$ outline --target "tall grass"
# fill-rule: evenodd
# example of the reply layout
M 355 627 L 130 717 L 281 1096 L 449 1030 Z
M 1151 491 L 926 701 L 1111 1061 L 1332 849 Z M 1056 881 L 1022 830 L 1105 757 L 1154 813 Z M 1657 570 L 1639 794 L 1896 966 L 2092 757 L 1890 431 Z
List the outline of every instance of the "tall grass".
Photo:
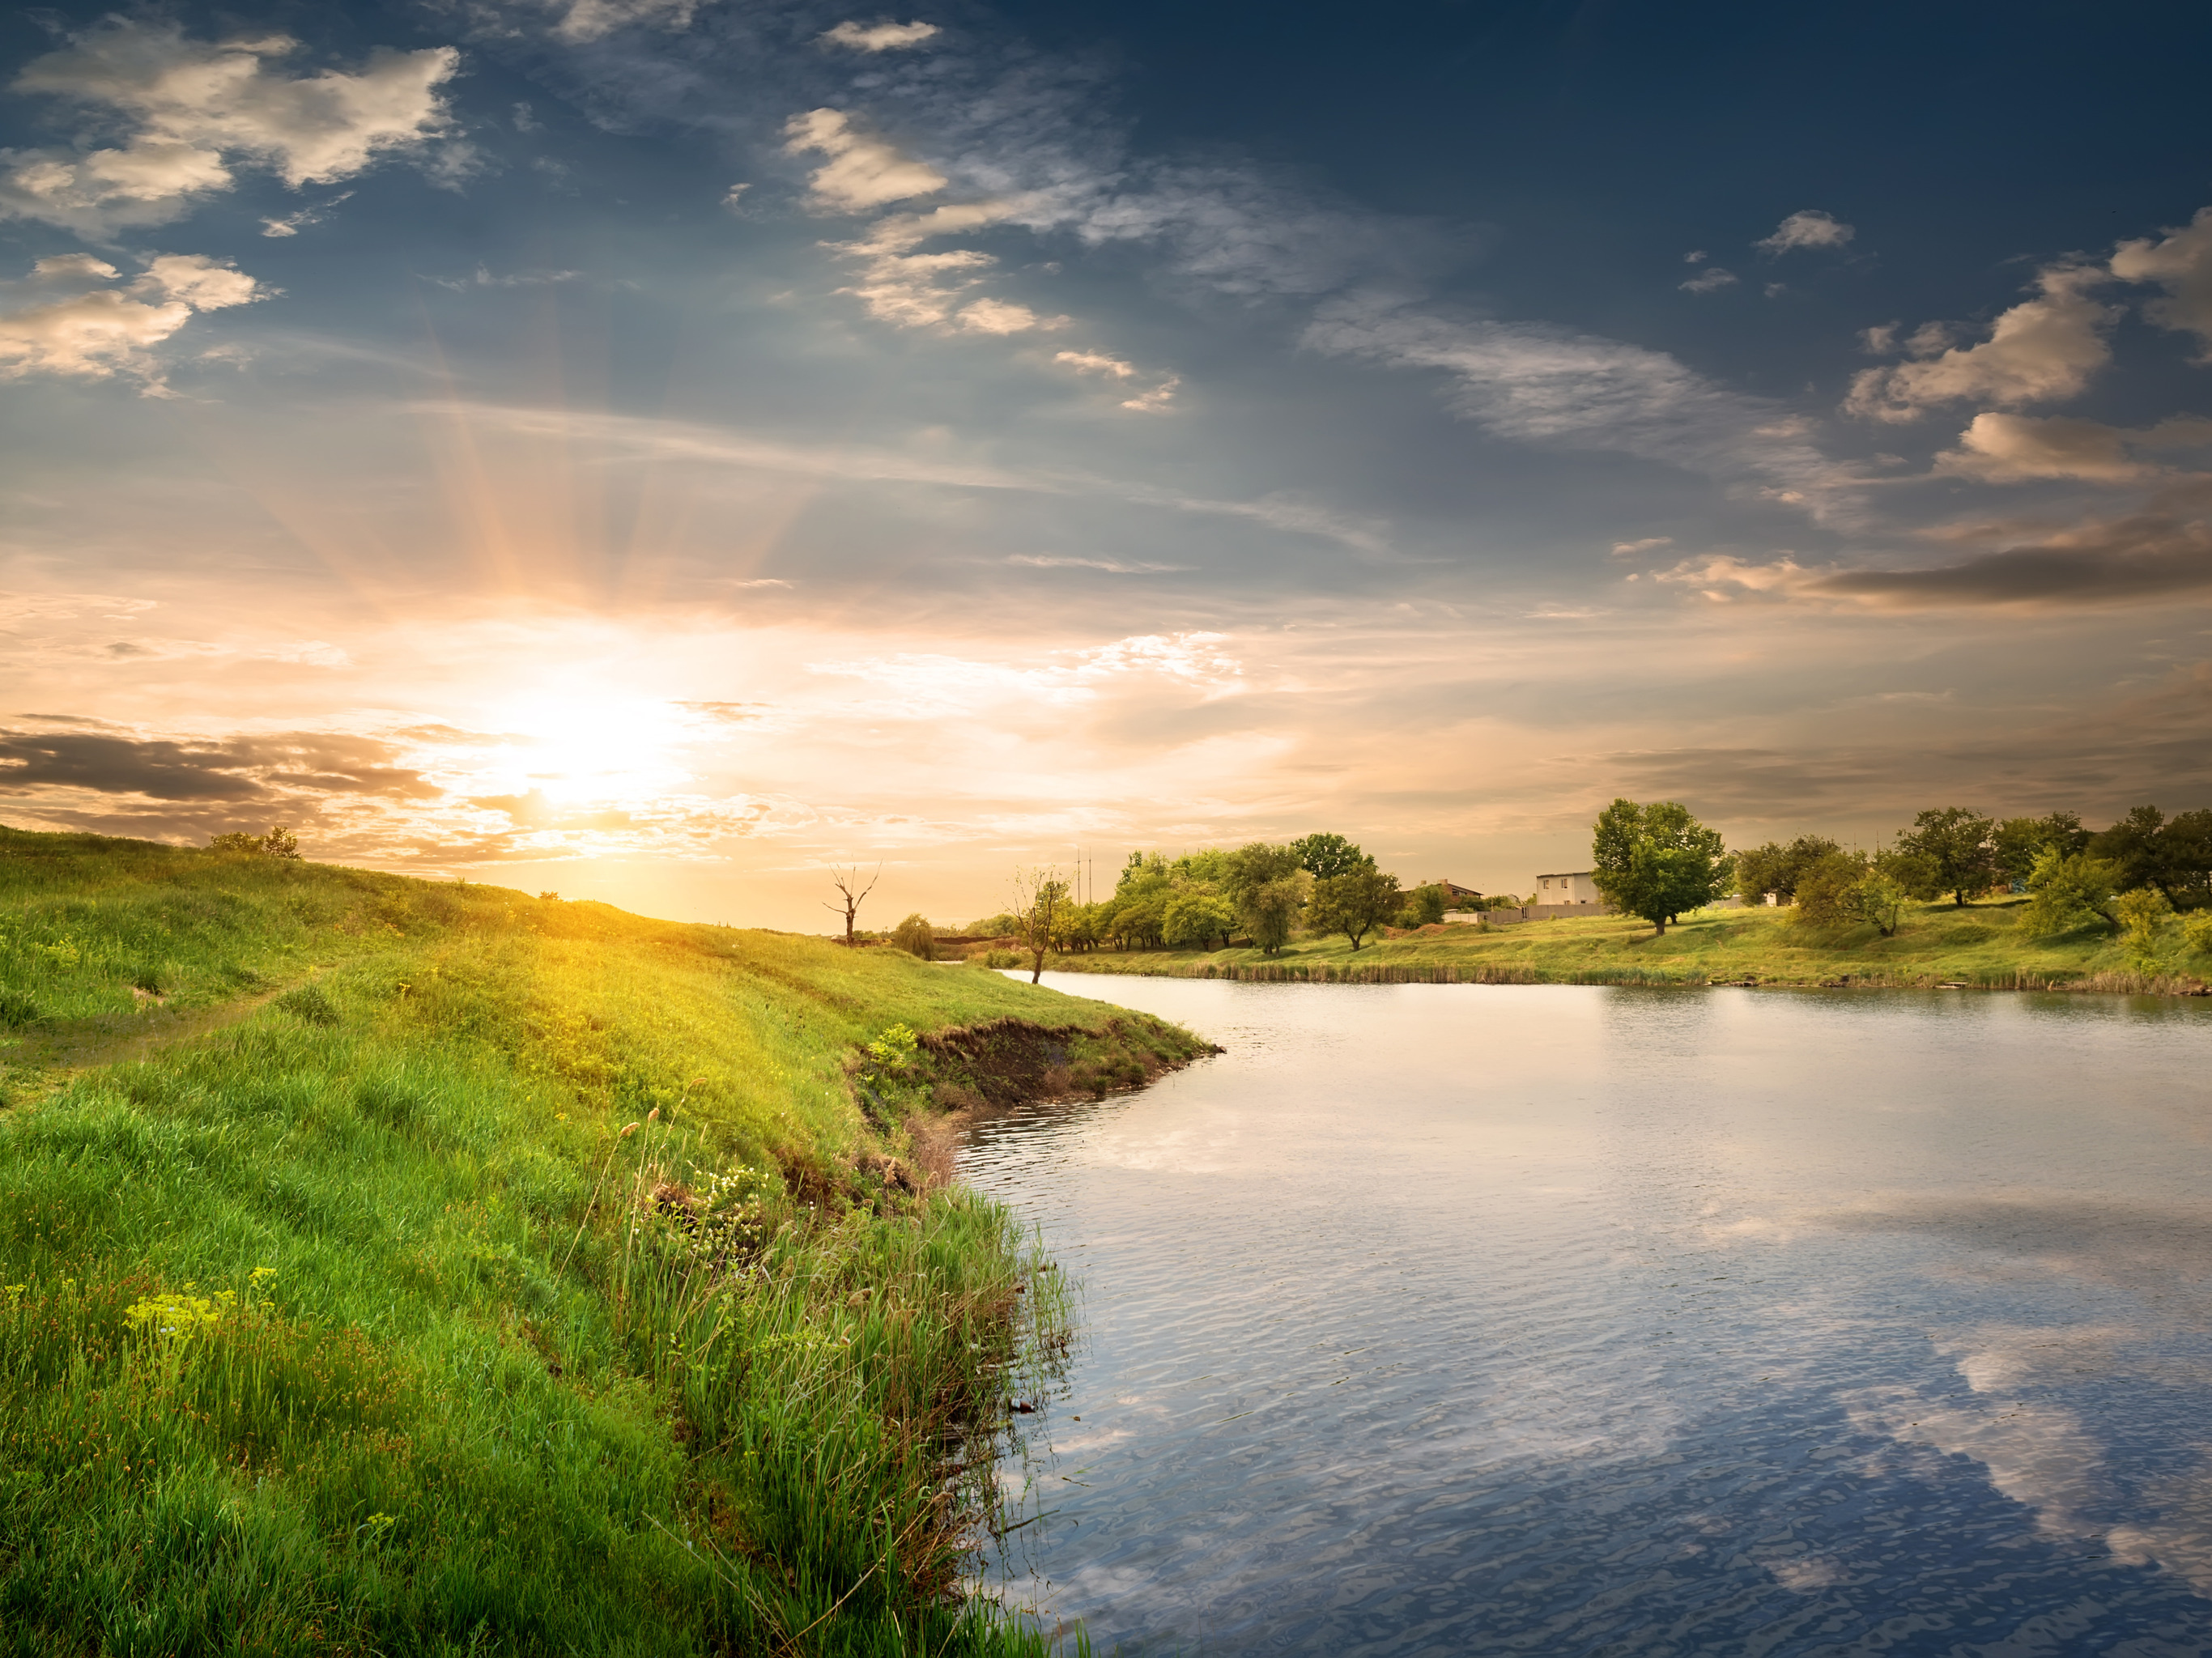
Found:
M 866 1121 L 847 1081 L 860 1042 L 896 1022 L 923 1031 L 1019 1015 L 1102 1032 L 1127 1013 L 885 953 L 850 954 L 818 941 L 648 922 L 604 908 L 276 861 L 0 830 L 0 993 L 36 1006 L 0 1043 L 0 1654 L 944 1654 L 1043 1651 L 1044 1639 L 959 1592 L 972 1546 L 1000 1519 L 994 1467 L 1017 1393 L 1066 1345 L 1067 1307 L 1004 1211 L 969 1193 L 892 1178 L 905 1130 Z

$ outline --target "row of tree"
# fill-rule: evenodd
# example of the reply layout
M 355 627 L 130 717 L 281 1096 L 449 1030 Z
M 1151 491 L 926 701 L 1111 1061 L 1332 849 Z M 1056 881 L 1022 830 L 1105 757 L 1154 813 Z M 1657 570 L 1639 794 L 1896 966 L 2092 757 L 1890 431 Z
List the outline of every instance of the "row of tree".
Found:
M 1814 834 L 1729 854 L 1718 834 L 1703 826 L 1679 803 L 1615 800 L 1594 825 L 1593 856 L 1599 889 L 1615 908 L 1651 920 L 1661 932 L 1679 914 L 1733 892 L 1753 903 L 1771 893 L 1809 926 L 1869 922 L 1886 936 L 1894 933 L 1908 903 L 1950 898 L 1954 906 L 1997 889 L 2028 895 L 2021 925 L 2038 935 L 2063 932 L 2095 919 L 2132 937 L 2172 912 L 2212 909 L 2212 809 L 2166 816 L 2154 805 L 2139 806 L 2103 831 L 2091 831 L 2071 812 L 1998 819 L 1960 806 L 1925 810 L 1887 847 L 1869 853 Z
M 1277 953 L 1298 931 L 1343 932 L 1356 951 L 1373 932 L 1388 922 L 1413 925 L 1440 920 L 1446 906 L 1445 890 L 1435 884 L 1406 890 L 1398 877 L 1378 869 L 1375 859 L 1341 835 L 1319 832 L 1285 844 L 1256 841 L 1235 849 L 1206 848 L 1170 858 L 1158 852 L 1131 852 L 1109 899 L 1079 904 L 1066 881 L 1051 870 L 1024 871 L 1017 878 L 1018 902 L 1012 909 L 975 923 L 975 932 L 1020 938 L 1032 958 L 1033 979 L 1041 973 L 1045 955 L 1116 948 L 1213 948 L 1242 938 L 1267 954 Z

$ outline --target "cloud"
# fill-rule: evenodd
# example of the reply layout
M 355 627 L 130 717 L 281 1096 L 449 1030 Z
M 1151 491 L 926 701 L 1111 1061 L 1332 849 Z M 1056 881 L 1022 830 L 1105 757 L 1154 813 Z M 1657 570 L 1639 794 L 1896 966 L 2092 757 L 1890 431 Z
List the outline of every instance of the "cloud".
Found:
M 1611 551 L 1615 556 L 1632 556 L 1672 545 L 1674 538 L 1670 537 L 1654 537 L 1613 544 Z
M 1840 248 L 1849 244 L 1855 234 L 1854 227 L 1839 222 L 1824 210 L 1805 210 L 1791 214 L 1784 220 L 1774 233 L 1753 245 L 1770 255 L 1778 255 L 1795 249 Z
M 1133 364 L 1097 351 L 1064 350 L 1055 354 L 1054 361 L 1069 367 L 1079 373 L 1100 374 L 1123 380 L 1130 379 L 1137 373 Z
M 2116 428 L 2082 419 L 1986 413 L 1978 416 L 1960 435 L 1960 447 L 1937 454 L 1934 466 L 1939 471 L 1996 483 L 2063 478 L 2106 483 L 2129 483 L 2159 474 L 2164 469 L 2133 458 L 2130 448 L 2212 447 L 2212 419 L 2176 418 L 2142 430 Z
M 2196 361 L 2212 365 L 2212 206 L 2199 210 L 2187 228 L 2166 233 L 2160 240 L 2144 239 L 2121 243 L 2109 264 L 2113 275 L 2126 281 L 2158 283 L 2166 290 L 2167 298 L 2152 302 L 2144 308 L 2152 319 L 2170 329 L 2197 334 L 2203 347 Z
M 653 25 L 673 33 L 688 29 L 694 19 L 701 0 L 558 0 L 556 8 L 562 12 L 552 32 L 556 38 L 576 45 L 595 41 L 622 28 L 641 25 Z
M 810 176 L 810 186 L 818 206 L 835 211 L 858 211 L 936 192 L 946 185 L 946 177 L 927 164 L 910 156 L 886 140 L 857 132 L 845 113 L 825 107 L 793 117 L 784 128 L 788 154 L 819 153 L 830 158 Z
M 324 222 L 337 205 L 349 198 L 355 192 L 346 191 L 316 207 L 302 209 L 282 217 L 264 217 L 262 235 L 270 238 L 284 238 L 297 234 L 300 229 Z
M 1849 601 L 1881 610 L 1905 610 L 1958 608 L 2075 609 L 2144 603 L 2212 592 L 2212 525 L 2205 516 L 2212 503 L 2212 484 L 2194 481 L 2166 489 L 2139 512 L 2112 519 L 2088 519 L 2029 541 L 1940 567 L 1904 569 L 1817 569 L 1801 565 L 1787 556 L 1759 565 L 1723 556 L 1685 562 L 1658 579 L 1692 586 L 1713 600 L 1756 594 L 1785 598 Z M 2006 525 L 1970 526 L 1954 535 L 2018 533 Z
M 854 242 L 830 245 L 833 250 L 861 264 L 861 281 L 849 290 L 876 319 L 908 328 L 943 325 L 978 278 L 971 274 L 996 264 L 992 256 L 976 250 L 957 249 L 927 252 L 915 252 L 922 243 L 939 236 L 964 234 L 1003 218 L 1004 206 L 993 201 L 945 205 L 923 213 L 890 216 L 878 222 L 865 237 Z
M 1042 318 L 1026 306 L 987 298 L 974 301 L 960 310 L 953 319 L 960 327 L 996 336 L 1036 330 L 1052 330 L 1066 325 L 1069 320 L 1066 317 Z
M 117 735 L 106 731 L 37 732 L 0 730 L 0 793 L 15 795 L 61 788 L 174 802 L 240 802 L 272 799 L 289 791 L 313 793 L 368 793 L 397 798 L 427 798 L 438 793 L 418 773 L 391 763 L 398 752 L 393 744 L 373 739 L 323 733 L 297 733 L 206 741 Z
M 905 48 L 933 38 L 941 32 L 937 25 L 918 21 L 902 24 L 888 22 L 866 27 L 850 21 L 841 22 L 818 37 L 821 40 L 871 53 Z
M 130 374 L 155 389 L 161 382 L 155 349 L 181 330 L 195 313 L 233 307 L 270 296 L 274 292 L 227 264 L 197 255 L 156 255 L 142 275 L 125 286 L 104 286 L 120 276 L 114 266 L 81 253 L 40 260 L 26 282 L 6 285 L 21 302 L 0 311 L 0 379 L 45 373 L 91 380 Z
M 1171 376 L 1150 390 L 1123 400 L 1119 406 L 1126 410 L 1139 412 L 1164 412 L 1170 409 L 1181 386 L 1180 376 Z
M 1012 555 L 1004 561 L 1010 565 L 1042 568 L 1083 568 L 1117 574 L 1141 574 L 1185 572 L 1192 567 L 1154 562 L 1125 562 L 1118 561 L 1046 555 Z
M 31 61 L 16 78 L 15 88 L 111 111 L 124 124 L 121 145 L 82 152 L 7 151 L 0 179 L 0 214 L 40 220 L 103 239 L 118 228 L 166 222 L 179 216 L 195 198 L 230 186 L 234 162 L 267 167 L 294 186 L 339 180 L 364 170 L 382 153 L 421 147 L 449 125 L 439 89 L 459 68 L 459 54 L 451 47 L 375 52 L 358 75 L 328 70 L 295 77 L 270 70 L 270 61 L 298 51 L 298 43 L 283 35 L 212 43 L 188 39 L 175 26 L 112 19 L 73 37 L 68 47 Z
M 1698 294 L 1715 292 L 1736 284 L 1739 280 L 1735 274 L 1723 267 L 1715 265 L 1707 268 L 1696 276 L 1677 285 L 1680 290 Z
M 1625 452 L 1722 478 L 1756 484 L 1765 497 L 1820 512 L 1827 510 L 1846 478 L 1805 439 L 1804 429 L 1781 405 L 1718 387 L 1664 353 L 1550 325 L 1452 319 L 1364 296 L 1324 304 L 1303 338 L 1308 347 L 1334 355 L 1365 357 L 1400 367 L 1441 370 L 1450 377 L 1449 404 L 1456 412 L 1492 435 L 1519 441 Z
M 1888 422 L 1909 422 L 1942 403 L 1975 399 L 2008 407 L 2068 398 L 2080 392 L 2111 355 L 2103 332 L 2120 313 L 2091 296 L 2094 289 L 2108 279 L 2108 273 L 2093 265 L 2063 264 L 2045 268 L 2036 278 L 2037 297 L 2011 307 L 1996 319 L 1989 339 L 1967 348 L 1950 348 L 1921 361 L 1864 370 L 1854 377 L 1844 409 L 1852 415 Z M 1934 348 L 1941 338 L 1924 331 L 1914 337 L 1916 348 Z

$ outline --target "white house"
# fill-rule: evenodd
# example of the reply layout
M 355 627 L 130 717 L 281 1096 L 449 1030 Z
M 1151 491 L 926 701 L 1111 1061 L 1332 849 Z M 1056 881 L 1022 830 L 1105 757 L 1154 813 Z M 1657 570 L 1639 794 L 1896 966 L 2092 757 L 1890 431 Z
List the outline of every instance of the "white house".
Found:
M 1605 902 L 1595 884 L 1594 872 L 1540 874 L 1530 902 L 1533 906 L 1583 905 L 1603 908 Z

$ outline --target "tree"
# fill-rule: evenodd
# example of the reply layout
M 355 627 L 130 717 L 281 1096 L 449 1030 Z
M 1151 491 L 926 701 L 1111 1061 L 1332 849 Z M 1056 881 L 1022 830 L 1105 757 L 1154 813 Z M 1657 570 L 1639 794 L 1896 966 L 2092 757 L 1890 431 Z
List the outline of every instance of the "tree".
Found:
M 1899 881 L 1862 853 L 1837 850 L 1820 859 L 1799 875 L 1795 890 L 1795 922 L 1811 927 L 1870 923 L 1885 937 L 1894 936 L 1910 896 Z
M 1413 927 L 1441 922 L 1447 906 L 1445 890 L 1441 884 L 1431 883 L 1412 889 L 1407 893 L 1397 919 L 1398 926 Z
M 1355 952 L 1361 947 L 1364 937 L 1395 910 L 1401 899 L 1398 877 L 1378 871 L 1370 862 L 1339 874 L 1316 879 L 1308 916 L 1316 929 L 1344 932 Z
M 2038 860 L 2027 881 L 2031 902 L 2021 912 L 2020 928 L 2031 938 L 2063 933 L 2095 919 L 2117 932 L 2121 925 L 2112 903 L 2119 885 L 2119 869 L 2115 864 L 2085 853 L 2068 854 L 2054 847 L 2046 850 Z
M 2078 815 L 2069 811 L 2055 811 L 2043 817 L 2014 817 L 1998 823 L 1991 836 L 1991 847 L 2000 878 L 2007 883 L 2024 885 L 2042 853 L 2055 847 L 2067 855 L 2085 850 L 2091 837 L 2082 827 Z
M 1301 866 L 1320 881 L 1346 874 L 1363 867 L 1371 867 L 1374 860 L 1343 835 L 1329 833 L 1314 833 L 1291 844 Z
M 1805 873 L 1841 849 L 1836 841 L 1818 835 L 1802 835 L 1786 845 L 1773 841 L 1736 855 L 1737 894 L 1747 902 L 1756 902 L 1767 893 L 1775 893 L 1782 904 L 1795 902 L 1799 884 Z
M 1254 944 L 1267 954 L 1274 954 L 1288 941 L 1313 879 L 1302 867 L 1296 846 L 1252 842 L 1229 855 L 1224 884 L 1225 895 L 1235 909 L 1238 921 Z
M 881 865 L 865 886 L 860 886 L 857 866 L 849 872 L 832 866 L 831 878 L 833 884 L 842 896 L 839 903 L 824 902 L 823 907 L 842 914 L 845 924 L 844 943 L 848 949 L 855 945 L 854 924 L 858 910 L 880 878 Z
M 1216 937 L 1221 939 L 1224 948 L 1237 923 L 1237 914 L 1225 900 L 1211 894 L 1194 892 L 1176 896 L 1165 906 L 1164 933 L 1166 944 L 1173 949 L 1207 949 Z
M 1679 802 L 1663 801 L 1647 805 L 1618 798 L 1599 817 L 1593 827 L 1594 879 L 1601 892 L 1615 909 L 1650 920 L 1661 937 L 1669 921 L 1720 896 L 1733 883 L 1734 867 L 1718 833 L 1705 827 Z
M 1899 833 L 1895 843 L 1899 850 L 1926 859 L 1932 870 L 1936 891 L 1952 893 L 1955 907 L 1964 907 L 1969 894 L 1984 891 L 1996 881 L 1997 867 L 1991 840 L 1995 822 L 1963 807 L 1924 810 L 1917 816 L 1913 829 Z
M 1055 867 L 1042 867 L 1026 870 L 1018 868 L 1013 879 L 1017 902 L 1013 908 L 1019 922 L 1018 932 L 1033 957 L 1032 984 L 1040 982 L 1043 959 L 1054 943 L 1055 924 L 1062 908 L 1072 902 L 1068 886 Z
M 1316 884 L 1313 878 L 1302 868 L 1250 891 L 1240 907 L 1239 915 L 1252 942 L 1266 954 L 1276 954 L 1290 938 Z
M 2154 887 L 2143 887 L 2123 892 L 2114 902 L 2113 909 L 2125 942 L 2138 966 L 2147 971 L 2156 965 L 2158 937 L 2163 920 L 2173 912 L 2164 894 Z
M 935 929 L 927 918 L 915 912 L 902 920 L 893 931 L 892 940 L 896 945 L 925 961 L 933 961 L 936 956 Z
M 2154 805 L 2133 808 L 2124 818 L 2091 839 L 2090 852 L 2117 865 L 2124 888 L 2151 887 L 2159 890 L 2177 910 L 2201 908 L 2212 902 L 2212 811 L 2185 811 L 2168 819 Z

